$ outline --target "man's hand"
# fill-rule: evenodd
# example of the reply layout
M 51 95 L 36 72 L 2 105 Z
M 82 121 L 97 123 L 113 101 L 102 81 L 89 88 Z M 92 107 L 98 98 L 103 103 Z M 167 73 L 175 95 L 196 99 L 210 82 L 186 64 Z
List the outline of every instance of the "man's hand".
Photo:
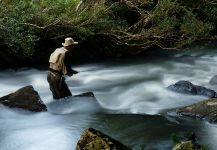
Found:
M 71 77 L 73 74 L 71 73 L 66 74 Z
M 71 76 L 75 74 L 79 73 L 79 72 L 75 70 L 72 70 L 66 75 Z
M 78 72 L 79 71 L 73 70 L 72 69 L 72 74 L 77 74 Z

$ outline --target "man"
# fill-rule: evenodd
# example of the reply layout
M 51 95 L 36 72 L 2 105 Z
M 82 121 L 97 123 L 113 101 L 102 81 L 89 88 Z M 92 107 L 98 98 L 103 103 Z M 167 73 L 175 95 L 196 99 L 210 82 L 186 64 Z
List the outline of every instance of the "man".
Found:
M 65 81 L 64 75 L 71 76 L 78 73 L 77 71 L 71 69 L 70 57 L 70 53 L 73 49 L 75 44 L 78 44 L 78 42 L 75 42 L 72 37 L 71 39 L 70 37 L 65 39 L 65 43 L 62 43 L 63 47 L 59 48 L 56 49 L 50 56 L 49 62 L 50 64 L 48 73 L 47 78 L 50 88 L 51 92 L 52 90 L 53 97 L 54 99 L 58 99 L 70 96 L 72 96 L 72 95 Z

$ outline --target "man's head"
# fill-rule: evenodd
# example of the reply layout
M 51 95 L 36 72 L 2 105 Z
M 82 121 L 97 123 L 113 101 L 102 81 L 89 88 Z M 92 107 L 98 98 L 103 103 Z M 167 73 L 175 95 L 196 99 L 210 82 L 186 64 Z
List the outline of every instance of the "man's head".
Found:
M 65 38 L 65 43 L 62 43 L 63 46 L 68 50 L 72 50 L 73 49 L 75 44 L 78 44 L 78 42 L 76 42 L 72 39 L 74 38 L 69 37 L 67 38 Z

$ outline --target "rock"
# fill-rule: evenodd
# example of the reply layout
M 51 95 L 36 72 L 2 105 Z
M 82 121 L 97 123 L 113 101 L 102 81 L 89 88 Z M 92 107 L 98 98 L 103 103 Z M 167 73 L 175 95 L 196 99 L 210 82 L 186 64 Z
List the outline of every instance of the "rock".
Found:
M 115 140 L 108 136 L 97 130 L 92 128 L 87 128 L 82 134 L 79 141 L 78 142 L 76 148 L 76 150 L 131 150 L 125 146 L 121 143 Z
M 197 134 L 193 133 L 186 139 L 188 140 L 182 141 L 174 146 L 172 150 L 203 150 L 202 146 L 201 145 L 197 143 L 196 139 L 196 135 Z
M 85 92 L 87 93 L 83 93 L 76 95 L 71 96 L 64 98 L 60 98 L 62 99 L 52 101 L 51 103 L 47 104 L 47 108 L 50 113 L 59 114 L 77 113 L 86 113 L 90 114 L 95 113 L 107 112 L 107 109 L 102 107 L 99 102 L 94 95 L 93 92 Z
M 191 141 L 185 141 L 180 143 L 179 143 L 174 146 L 172 150 L 194 150 L 193 145 Z
M 22 88 L 21 88 L 15 92 L 8 95 L 4 96 L 0 98 L 0 104 L 2 104 L 9 107 L 16 108 L 21 108 L 27 110 L 28 110 L 36 112 L 47 111 L 46 105 L 43 103 L 37 91 L 34 90 L 33 86 L 30 85 Z
M 211 85 L 217 85 L 217 75 L 214 76 L 214 78 L 213 76 L 209 82 Z
M 188 116 L 195 117 L 208 120 L 210 122 L 216 122 L 217 120 L 217 98 L 212 98 L 201 102 L 199 102 L 195 104 L 190 105 L 185 107 L 176 109 L 176 112 L 182 115 Z
M 83 93 L 78 95 L 72 96 L 75 97 L 91 97 L 95 99 L 96 99 L 94 93 L 92 92 L 85 92 L 87 93 Z
M 96 106 L 100 108 L 101 108 L 101 106 L 95 96 L 93 92 L 85 92 L 87 93 L 82 93 L 78 95 L 74 95 L 72 98 L 72 100 L 79 101 L 86 101 L 91 102 Z
M 177 92 L 186 94 L 199 95 L 203 95 L 211 98 L 216 97 L 217 97 L 217 93 L 213 90 L 209 89 L 206 88 L 201 86 L 195 85 L 188 81 L 184 81 L 182 80 L 177 82 L 173 85 L 171 85 L 167 88 L 170 90 Z

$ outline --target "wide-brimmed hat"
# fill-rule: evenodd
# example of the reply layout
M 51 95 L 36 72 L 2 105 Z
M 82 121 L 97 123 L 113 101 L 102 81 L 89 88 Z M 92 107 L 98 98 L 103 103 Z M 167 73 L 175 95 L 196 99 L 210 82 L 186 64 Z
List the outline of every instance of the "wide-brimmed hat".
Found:
M 69 37 L 67 38 L 65 38 L 65 43 L 62 43 L 63 46 L 68 46 L 76 44 L 78 44 L 78 42 L 74 41 L 73 38 Z

